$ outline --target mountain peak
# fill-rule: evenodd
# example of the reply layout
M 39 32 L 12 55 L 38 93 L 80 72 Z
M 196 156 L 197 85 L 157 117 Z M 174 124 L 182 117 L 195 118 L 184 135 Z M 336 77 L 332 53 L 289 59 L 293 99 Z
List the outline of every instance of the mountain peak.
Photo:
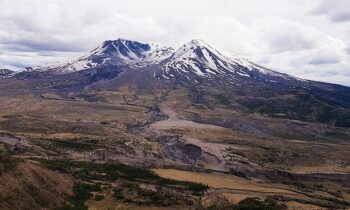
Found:
M 278 73 L 255 64 L 246 59 L 239 56 L 227 55 L 212 47 L 201 39 L 194 39 L 182 46 L 172 55 L 170 60 L 164 65 L 162 76 L 158 75 L 158 79 L 162 77 L 166 79 L 177 77 L 185 78 L 185 80 L 190 80 L 191 84 L 203 79 L 226 79 L 228 78 L 234 82 L 233 80 L 244 80 L 256 78 L 263 78 L 269 80 L 268 77 L 272 80 L 285 79 L 291 79 L 287 75 Z
M 182 47 L 182 51 L 184 49 L 186 49 L 192 50 L 198 47 L 203 48 L 214 49 L 211 46 L 204 41 L 200 39 L 194 39 L 189 42 L 188 42 L 181 47 L 180 46 L 180 50 Z
M 116 41 L 124 42 L 127 41 L 132 41 L 127 39 L 122 38 L 118 38 Z
M 189 42 L 189 43 L 197 46 L 201 46 L 208 45 L 206 42 L 200 39 L 194 39 Z
M 120 39 L 114 40 L 109 40 L 105 41 L 98 47 L 94 50 L 92 51 L 101 54 L 120 54 L 127 57 L 131 55 L 133 57 L 131 59 L 138 57 L 144 57 L 143 54 L 144 51 L 148 51 L 152 48 L 149 44 L 145 44 L 135 41 L 128 40 L 119 38 Z
M 218 52 L 215 48 L 212 47 L 204 41 L 200 39 L 194 39 L 189 42 L 185 44 L 176 51 L 174 57 L 189 57 L 193 58 L 195 57 L 200 58 L 204 58 L 206 53 L 207 54 L 210 53 L 210 54 L 214 53 L 220 56 L 222 56 L 222 54 Z

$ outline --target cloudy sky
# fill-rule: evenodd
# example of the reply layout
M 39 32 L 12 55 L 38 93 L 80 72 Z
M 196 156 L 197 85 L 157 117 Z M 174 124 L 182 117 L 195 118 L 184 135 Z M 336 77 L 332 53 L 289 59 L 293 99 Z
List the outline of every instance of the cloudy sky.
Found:
M 20 69 L 27 66 L 41 65 L 62 60 L 83 54 L 96 46 L 104 40 L 122 38 L 146 42 L 154 42 L 176 48 L 193 39 L 202 39 L 213 46 L 231 53 L 246 56 L 251 60 L 272 69 L 299 77 L 309 79 L 337 83 L 350 86 L 350 0 L 192 0 L 61 0 L 0 0 L 0 68 Z

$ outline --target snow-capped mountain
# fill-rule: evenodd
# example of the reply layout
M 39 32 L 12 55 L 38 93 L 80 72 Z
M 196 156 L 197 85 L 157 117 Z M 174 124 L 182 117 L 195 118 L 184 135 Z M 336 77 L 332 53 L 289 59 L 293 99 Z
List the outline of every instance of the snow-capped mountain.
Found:
M 166 80 L 187 83 L 185 84 L 212 83 L 219 83 L 223 85 L 236 86 L 246 84 L 281 83 L 291 86 L 293 82 L 305 81 L 286 74 L 280 73 L 263 67 L 248 60 L 248 59 L 217 50 L 201 40 L 193 40 L 182 46 L 175 52 L 173 48 L 152 44 L 143 43 L 122 39 L 106 41 L 88 53 L 76 59 L 66 62 L 40 67 L 27 68 L 27 73 L 33 72 L 42 73 L 66 74 L 88 70 L 97 71 L 101 74 L 105 71 L 112 72 L 121 67 L 127 67 L 130 69 L 144 69 L 157 80 Z
M 156 44 L 150 44 L 122 39 L 106 41 L 85 55 L 67 62 L 41 67 L 28 68 L 26 72 L 51 72 L 61 74 L 66 74 L 85 70 L 89 70 L 108 71 L 124 66 L 134 69 L 138 69 L 144 67 L 158 80 L 170 80 L 189 84 L 208 83 L 211 81 L 234 86 L 250 83 L 286 83 L 297 81 L 301 80 L 292 76 L 274 71 L 263 67 L 248 60 L 242 57 L 221 52 L 201 40 L 193 40 L 185 44 L 175 51 L 170 47 L 160 46 Z
M 192 41 L 182 46 L 168 59 L 163 68 L 162 75 L 157 74 L 157 78 L 161 76 L 166 79 L 169 79 L 181 76 L 189 80 L 193 77 L 204 78 L 222 78 L 233 77 L 237 78 L 246 77 L 257 78 L 266 77 L 273 77 L 285 79 L 293 79 L 291 76 L 273 71 L 258 65 L 245 58 L 238 56 L 230 55 L 220 52 L 203 41 L 201 40 L 192 40 Z
M 59 63 L 51 65 L 40 67 L 35 67 L 30 70 L 37 71 L 54 71 L 62 73 L 66 73 L 78 71 L 92 68 L 96 67 L 107 66 L 134 65 L 138 65 L 142 66 L 157 63 L 171 56 L 174 50 L 174 49 L 170 47 L 160 46 L 156 44 L 144 44 L 136 41 L 132 41 L 123 39 L 118 39 L 116 40 L 109 40 L 104 42 L 99 46 L 94 49 L 85 55 L 67 62 L 65 63 Z
M 187 83 L 197 83 L 204 80 L 210 80 L 225 79 L 231 84 L 236 84 L 236 80 L 263 80 L 269 82 L 275 82 L 281 80 L 298 80 L 298 79 L 286 74 L 279 73 L 260 66 L 242 57 L 221 52 L 201 40 L 193 40 L 182 46 L 176 51 L 170 47 L 160 46 L 156 44 L 148 44 L 122 39 L 110 40 L 106 41 L 85 55 L 64 63 L 59 63 L 42 67 L 35 67 L 27 69 L 27 71 L 46 72 L 53 72 L 62 74 L 97 68 L 105 67 L 109 68 L 118 66 L 141 67 L 146 67 L 156 65 L 153 75 L 154 78 L 172 80 L 170 79 L 182 80 Z
M 221 52 L 210 46 L 202 40 L 193 40 L 179 48 L 177 51 L 170 47 L 160 46 L 156 44 L 148 44 L 122 39 L 110 40 L 106 41 L 85 55 L 64 63 L 59 63 L 41 67 L 35 67 L 27 69 L 27 71 L 50 71 L 58 73 L 68 73 L 100 67 L 127 66 L 142 67 L 156 64 L 161 66 L 162 70 L 154 73 L 154 77 L 158 79 L 172 79 L 179 76 L 191 82 L 196 82 L 200 79 L 231 78 L 229 79 L 246 78 L 262 78 L 273 81 L 280 79 L 284 79 L 292 80 L 297 78 L 288 75 L 276 72 L 260 66 L 252 62 L 245 58 L 240 57 Z

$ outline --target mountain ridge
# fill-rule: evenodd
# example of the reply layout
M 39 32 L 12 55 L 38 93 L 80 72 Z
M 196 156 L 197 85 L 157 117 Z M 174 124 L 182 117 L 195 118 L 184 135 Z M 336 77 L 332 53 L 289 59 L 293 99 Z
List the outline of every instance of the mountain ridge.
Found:
M 148 69 L 155 69 L 152 76 L 160 80 L 164 79 L 180 81 L 184 83 L 193 84 L 204 82 L 223 80 L 231 86 L 235 86 L 240 85 L 241 81 L 246 81 L 255 82 L 253 81 L 272 83 L 278 83 L 298 81 L 308 82 L 310 81 L 302 79 L 286 74 L 271 70 L 240 56 L 230 55 L 223 53 L 212 47 L 204 41 L 199 39 L 195 39 L 183 45 L 177 51 L 170 47 L 144 43 L 119 38 L 116 40 L 107 40 L 86 54 L 70 61 L 57 64 L 40 67 L 32 67 L 27 69 L 28 72 L 49 72 L 59 74 L 64 74 L 91 69 L 109 68 L 113 68 L 117 66 L 128 66 L 132 68 L 147 67 L 151 67 Z

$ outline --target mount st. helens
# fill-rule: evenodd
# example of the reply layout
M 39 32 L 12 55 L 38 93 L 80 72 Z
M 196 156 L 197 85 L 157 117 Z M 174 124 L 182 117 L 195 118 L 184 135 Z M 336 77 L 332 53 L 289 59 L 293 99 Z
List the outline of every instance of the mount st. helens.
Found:
M 201 40 L 193 40 L 179 48 L 177 51 L 170 47 L 160 46 L 156 44 L 145 44 L 134 41 L 122 39 L 112 40 L 103 42 L 102 44 L 85 55 L 65 63 L 61 63 L 39 67 L 28 68 L 29 71 L 48 71 L 58 73 L 70 73 L 100 67 L 123 66 L 143 67 L 158 64 L 162 66 L 162 71 L 157 71 L 157 78 L 171 79 L 170 78 L 182 77 L 189 82 L 199 83 L 196 79 L 201 80 L 205 78 L 211 79 L 215 78 L 222 79 L 233 79 L 230 77 L 249 77 L 258 79 L 267 78 L 294 80 L 299 80 L 286 74 L 279 73 L 260 66 L 246 59 L 239 56 L 232 56 L 225 55 L 207 44 Z M 273 80 L 265 80 L 272 82 L 278 82 Z
M 42 78 L 55 83 L 54 87 L 57 92 L 66 92 L 72 90 L 79 91 L 85 88 L 115 89 L 127 84 L 131 84 L 143 91 L 151 91 L 156 88 L 187 87 L 196 102 L 205 104 L 204 93 L 214 88 L 224 92 L 221 99 L 235 106 L 240 112 L 259 113 L 274 117 L 324 123 L 349 128 L 350 88 L 343 86 L 300 79 L 287 74 L 277 72 L 261 66 L 239 56 L 228 55 L 217 50 L 200 40 L 192 40 L 175 51 L 170 47 L 166 47 L 155 44 L 144 44 L 139 42 L 122 39 L 106 41 L 85 55 L 69 62 L 41 67 L 27 68 L 27 72 L 17 73 L 16 78 Z M 197 93 L 200 88 L 202 93 Z

